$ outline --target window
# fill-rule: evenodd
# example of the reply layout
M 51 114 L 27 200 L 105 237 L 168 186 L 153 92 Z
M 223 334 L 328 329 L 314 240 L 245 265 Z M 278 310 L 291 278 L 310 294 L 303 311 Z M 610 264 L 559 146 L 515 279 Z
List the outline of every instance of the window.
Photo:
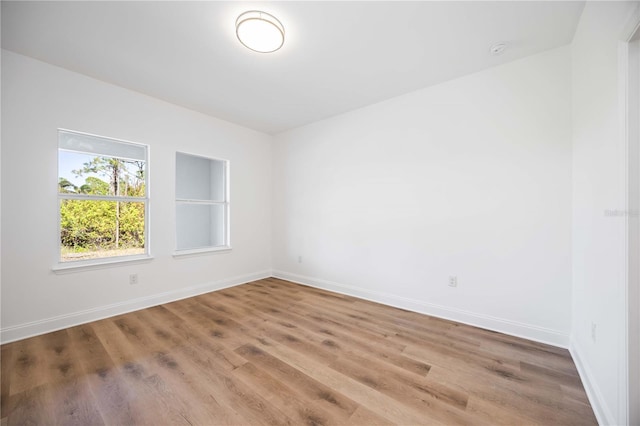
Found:
M 58 177 L 60 262 L 96 263 L 96 259 L 111 258 L 121 256 L 139 256 L 148 254 L 148 205 L 147 164 L 148 151 L 147 146 L 64 130 L 58 130 Z
M 228 175 L 229 164 L 227 160 L 212 159 L 178 152 L 176 156 L 176 230 L 177 254 L 185 254 L 194 252 L 230 249 L 228 220 L 229 214 Z

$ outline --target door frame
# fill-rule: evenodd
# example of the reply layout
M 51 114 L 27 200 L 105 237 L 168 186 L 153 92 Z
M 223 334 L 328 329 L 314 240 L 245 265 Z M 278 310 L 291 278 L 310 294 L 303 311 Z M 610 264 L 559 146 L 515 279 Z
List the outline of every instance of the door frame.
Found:
M 625 284 L 622 295 L 623 303 L 623 334 L 620 340 L 620 353 L 623 359 L 619 363 L 620 390 L 619 419 L 630 425 L 640 425 L 640 5 L 637 5 L 622 32 L 619 43 L 619 78 L 620 132 L 625 144 L 626 204 Z

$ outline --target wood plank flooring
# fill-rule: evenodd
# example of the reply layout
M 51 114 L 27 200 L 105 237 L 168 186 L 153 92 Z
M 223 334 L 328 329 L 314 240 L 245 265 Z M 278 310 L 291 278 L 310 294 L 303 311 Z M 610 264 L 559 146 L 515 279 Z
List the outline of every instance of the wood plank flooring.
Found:
M 1 349 L 1 424 L 138 425 L 324 425 L 351 424 L 355 425 L 424 424 L 588 425 L 597 423 L 572 360 L 566 350 L 276 279 L 263 280 L 3 345 Z

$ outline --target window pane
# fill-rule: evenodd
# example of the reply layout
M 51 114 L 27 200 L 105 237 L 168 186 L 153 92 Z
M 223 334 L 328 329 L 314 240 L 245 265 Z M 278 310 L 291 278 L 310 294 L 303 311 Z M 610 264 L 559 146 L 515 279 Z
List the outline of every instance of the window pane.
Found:
M 145 185 L 146 165 L 145 161 L 125 160 L 113 157 L 96 156 L 92 154 L 74 152 L 60 149 L 58 157 L 59 161 L 59 168 L 58 189 L 59 193 L 72 193 L 76 194 L 145 197 Z
M 176 153 L 176 198 L 181 199 L 202 200 L 223 202 L 225 199 L 225 193 L 226 161 L 210 159 L 202 157 L 181 153 Z
M 225 214 L 225 206 L 221 204 L 212 205 L 204 204 L 187 204 L 179 203 L 177 206 L 176 216 L 177 226 L 177 246 L 178 250 L 203 248 L 208 247 L 217 247 L 226 245 L 224 232 Z
M 95 136 L 72 132 L 59 130 L 58 134 L 59 144 L 59 148 L 63 149 L 88 153 L 97 156 L 115 157 L 125 159 L 137 161 L 146 161 L 146 146 Z
M 77 200 L 61 199 L 60 204 L 60 257 L 62 262 L 127 255 L 145 254 L 145 202 L 135 202 L 92 200 Z

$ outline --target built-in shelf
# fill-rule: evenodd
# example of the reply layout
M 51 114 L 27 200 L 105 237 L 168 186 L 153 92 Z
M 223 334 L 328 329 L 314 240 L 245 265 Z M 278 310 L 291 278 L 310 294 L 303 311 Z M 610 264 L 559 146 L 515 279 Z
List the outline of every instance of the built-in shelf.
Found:
M 224 250 L 229 248 L 229 237 L 228 164 L 228 160 L 213 159 L 195 155 L 176 152 L 176 254 L 184 253 L 216 251 L 217 248 Z

